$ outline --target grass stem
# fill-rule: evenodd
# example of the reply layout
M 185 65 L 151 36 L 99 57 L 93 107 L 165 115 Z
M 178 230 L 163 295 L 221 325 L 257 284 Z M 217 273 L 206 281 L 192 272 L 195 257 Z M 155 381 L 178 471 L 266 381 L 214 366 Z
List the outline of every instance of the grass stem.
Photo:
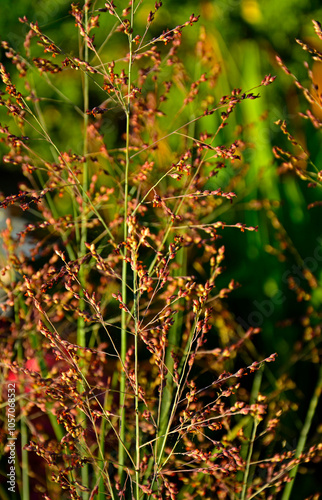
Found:
M 85 158 L 87 158 L 88 146 L 88 116 L 86 112 L 89 106 L 89 79 L 86 70 L 83 74 L 83 105 L 84 109 L 83 122 L 83 154 Z M 86 200 L 83 196 L 81 218 L 81 230 L 78 259 L 80 259 L 86 254 L 87 228 L 87 214 L 86 216 L 87 206 Z M 85 310 L 84 291 L 86 288 L 86 271 L 83 263 L 79 269 L 80 293 L 80 297 L 79 306 L 81 311 Z M 77 342 L 80 347 L 86 347 L 85 326 L 85 322 L 83 317 L 79 315 L 77 325 Z M 88 35 L 88 2 L 84 0 L 84 22 L 85 28 L 84 51 L 84 59 L 87 63 L 89 58 L 88 44 L 86 38 Z M 83 163 L 82 184 L 83 193 L 87 193 L 88 189 L 88 163 L 87 160 Z M 83 486 L 89 488 L 89 465 L 85 463 L 81 470 L 82 482 Z M 82 491 L 82 499 L 86 500 L 90 497 L 88 491 Z M 82 415 L 80 414 L 78 419 L 82 420 Z M 83 423 L 86 427 L 86 418 Z
M 319 368 L 318 377 L 317 383 L 312 397 L 309 406 L 305 421 L 301 431 L 295 454 L 295 458 L 299 458 L 303 452 L 315 413 L 316 408 L 318 404 L 322 391 L 322 363 Z M 288 500 L 290 499 L 296 476 L 298 471 L 299 465 L 296 465 L 290 472 L 289 476 L 292 480 L 291 482 L 287 483 L 283 493 L 282 500 Z
M 128 230 L 127 219 L 128 213 L 129 179 L 130 153 L 130 119 L 131 115 L 130 106 L 131 81 L 132 63 L 132 37 L 134 17 L 134 5 L 131 1 L 131 16 L 130 29 L 128 34 L 129 50 L 128 77 L 128 81 L 127 100 L 125 109 L 126 119 L 126 157 L 124 179 L 124 209 L 123 232 L 123 241 L 126 242 L 128 235 Z M 125 440 L 125 412 L 126 390 L 126 375 L 123 369 L 120 376 L 120 431 L 119 454 L 118 458 L 119 466 L 119 475 L 122 484 L 124 476 L 125 454 L 124 446 Z M 127 346 L 127 312 L 122 308 L 121 317 L 121 351 L 120 355 L 122 364 L 124 365 L 126 356 Z M 126 247 L 124 251 L 122 267 L 122 303 L 127 304 L 127 280 L 128 264 L 126 258 Z

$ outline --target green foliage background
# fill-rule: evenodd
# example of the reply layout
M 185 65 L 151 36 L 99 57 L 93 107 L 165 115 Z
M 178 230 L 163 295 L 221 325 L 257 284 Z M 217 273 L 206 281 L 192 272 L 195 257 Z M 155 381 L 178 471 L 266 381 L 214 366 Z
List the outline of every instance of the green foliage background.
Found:
M 311 19 L 322 21 L 322 9 L 319 1 L 291 0 L 258 1 L 254 0 L 200 1 L 165 0 L 153 28 L 157 32 L 186 20 L 192 12 L 201 16 L 199 23 L 184 34 L 182 56 L 186 58 L 192 76 L 198 77 L 198 69 L 189 55 L 203 25 L 207 34 L 209 47 L 221 68 L 218 84 L 214 90 L 214 101 L 238 86 L 246 90 L 258 85 L 266 74 L 278 75 L 274 84 L 262 90 L 260 99 L 240 106 L 227 127 L 218 137 L 218 145 L 234 141 L 234 124 L 243 123 L 243 139 L 254 144 L 255 148 L 249 147 L 244 155 L 250 165 L 243 185 L 238 187 L 238 198 L 227 212 L 222 212 L 221 219 L 229 223 L 241 222 L 259 226 L 259 233 L 239 233 L 227 230 L 223 236 L 226 249 L 225 272 L 221 279 L 227 284 L 232 277 L 242 285 L 228 299 L 231 309 L 242 325 L 261 326 L 262 332 L 257 339 L 257 350 L 264 356 L 278 352 L 278 361 L 266 371 L 266 390 L 271 390 L 276 380 L 284 374 L 296 383 L 297 404 L 283 422 L 285 445 L 294 448 L 294 435 L 301 429 L 316 377 L 316 366 L 306 360 L 306 351 L 300 352 L 304 326 L 300 320 L 308 305 L 305 301 L 297 302 L 294 292 L 288 289 L 285 276 L 302 272 L 305 262 L 309 266 L 316 250 L 321 244 L 321 208 L 307 209 L 307 205 L 318 199 L 321 192 L 307 188 L 306 183 L 290 174 L 278 178 L 277 163 L 271 149 L 275 145 L 287 148 L 286 138 L 274 122 L 279 119 L 286 120 L 290 131 L 311 155 L 311 160 L 320 168 L 322 158 L 321 135 L 310 122 L 299 119 L 297 113 L 308 106 L 293 85 L 292 79 L 285 76 L 275 62 L 275 54 L 279 54 L 294 73 L 308 83 L 303 61 L 308 59 L 294 39 L 313 41 L 314 35 Z M 38 20 L 40 28 L 65 51 L 77 55 L 78 47 L 77 31 L 69 14 L 69 0 L 18 0 L 14 2 L 5 0 L 1 2 L 0 38 L 8 41 L 17 51 L 22 52 L 26 27 L 17 21 L 18 17 L 27 16 L 30 21 Z M 39 97 L 47 95 L 41 105 L 44 119 L 54 140 L 61 149 L 81 153 L 80 135 L 82 123 L 73 106 L 82 106 L 81 78 L 75 78 L 75 72 L 66 73 L 66 79 L 59 78 L 58 88 L 69 101 L 57 106 L 59 97 L 36 72 L 34 76 Z M 285 231 L 285 238 L 291 239 L 294 252 L 289 252 L 284 262 L 266 250 L 278 247 L 275 230 L 266 210 L 251 210 L 249 202 L 255 199 L 277 200 L 281 202 L 275 213 Z M 121 111 L 115 107 L 106 119 L 104 134 L 107 147 L 112 148 L 118 145 L 123 125 Z M 7 195 L 16 192 L 19 174 L 13 166 L 1 165 L 1 191 Z M 321 261 L 315 260 L 314 273 L 319 283 L 310 300 L 316 311 L 321 311 L 322 293 L 322 276 Z M 119 36 L 103 44 L 102 57 L 109 61 L 122 51 L 123 38 Z M 318 479 L 313 480 L 308 473 L 292 498 L 302 500 L 304 492 L 313 494 L 318 489 Z M 96 35 L 96 45 L 100 46 L 111 28 L 109 16 L 101 16 L 101 26 Z M 98 106 L 104 98 L 92 82 L 90 107 Z M 143 6 L 136 19 L 141 25 L 137 32 L 144 29 L 149 7 Z M 224 187 L 228 177 L 226 170 L 221 177 L 217 177 L 209 188 Z M 311 439 L 321 440 L 322 426 L 317 416 Z M 215 115 L 201 125 L 211 133 L 218 124 Z M 297 371 L 293 370 L 295 358 L 290 355 L 298 342 Z M 61 213 L 68 213 L 68 202 L 57 201 Z M 278 322 L 292 317 L 290 325 L 282 328 Z M 277 292 L 284 299 L 275 304 L 272 298 Z M 203 274 L 202 266 L 195 265 L 194 274 Z M 46 154 L 43 144 L 32 144 Z M 1 124 L 5 119 L 5 111 L 1 109 Z M 302 287 L 305 283 L 298 273 Z M 267 114 L 267 120 L 260 119 Z M 50 78 L 54 84 L 56 77 Z

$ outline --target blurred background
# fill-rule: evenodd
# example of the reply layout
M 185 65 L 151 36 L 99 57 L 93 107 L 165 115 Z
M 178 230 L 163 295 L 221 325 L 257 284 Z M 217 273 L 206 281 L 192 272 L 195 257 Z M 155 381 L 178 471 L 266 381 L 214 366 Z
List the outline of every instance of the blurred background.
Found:
M 267 372 L 263 390 L 270 391 L 281 377 L 289 381 L 290 392 L 285 391 L 280 397 L 293 400 L 294 404 L 283 421 L 283 444 L 286 450 L 296 447 L 296 438 L 303 425 L 307 408 L 315 386 L 319 359 L 317 351 L 322 346 L 319 337 L 310 338 L 311 327 L 318 333 L 321 323 L 322 283 L 322 240 L 321 207 L 306 208 L 320 198 L 320 188 L 309 187 L 308 182 L 289 171 L 280 175 L 278 162 L 272 151 L 274 146 L 295 151 L 275 121 L 285 120 L 289 131 L 303 149 L 295 147 L 303 173 L 314 166 L 319 172 L 322 163 L 321 132 L 297 114 L 310 109 L 318 118 L 322 118 L 322 111 L 306 102 L 291 76 L 284 75 L 274 56 L 279 55 L 293 74 L 308 88 L 313 87 L 303 61 L 308 61 L 317 85 L 322 87 L 322 63 L 312 60 L 295 40 L 300 39 L 318 50 L 322 48 L 322 42 L 314 33 L 312 19 L 322 22 L 322 8 L 318 0 L 232 0 L 202 1 L 164 0 L 152 29 L 152 35 L 183 22 L 193 13 L 200 16 L 199 22 L 184 32 L 181 55 L 191 74 L 198 73 L 194 58 L 187 57 L 194 49 L 198 38 L 203 31 L 212 67 L 207 69 L 217 81 L 214 90 L 214 102 L 239 87 L 246 91 L 258 86 L 266 74 L 278 75 L 273 85 L 253 90 L 260 93 L 260 99 L 242 103 L 230 119 L 229 124 L 217 137 L 218 144 L 229 145 L 241 135 L 247 146 L 243 152 L 247 173 L 236 188 L 238 197 L 228 208 L 226 204 L 218 213 L 219 219 L 231 224 L 238 222 L 260 227 L 258 232 L 242 232 L 232 229 L 225 230 L 223 241 L 226 248 L 225 271 L 220 279 L 223 287 L 233 278 L 242 285 L 227 298 L 227 304 L 242 328 L 260 327 L 262 331 L 256 339 L 256 347 L 262 358 L 277 351 L 277 362 Z M 34 22 L 67 53 L 78 55 L 78 37 L 70 11 L 69 0 L 2 0 L 0 8 L 0 38 L 6 41 L 18 52 L 22 53 L 27 26 L 18 22 L 18 18 L 26 15 L 29 21 Z M 61 96 L 35 73 L 35 80 L 44 122 L 50 124 L 50 134 L 61 149 L 81 154 L 82 142 L 78 142 L 81 120 L 75 107 L 83 107 L 81 81 L 74 72 L 67 72 L 66 77 L 57 83 Z M 97 46 L 103 45 L 101 56 L 113 60 L 112 54 L 122 52 L 123 37 L 117 35 L 110 43 L 106 36 L 112 25 L 109 16 L 102 16 L 95 40 Z M 122 111 L 115 106 L 103 123 L 104 140 L 108 148 L 118 147 L 124 126 Z M 0 190 L 5 196 L 17 193 L 19 183 L 25 180 L 15 165 L 0 163 Z M 320 484 L 315 469 L 308 464 L 292 498 L 302 500 L 305 495 L 317 493 Z M 321 402 L 309 437 L 312 444 L 322 440 Z M 208 184 L 210 189 L 229 186 L 233 173 L 227 169 Z M 145 2 L 137 14 L 137 32 L 142 32 L 153 3 Z M 92 84 L 90 98 L 90 107 L 98 106 L 104 99 L 103 93 Z M 213 117 L 197 126 L 211 132 L 216 130 L 221 118 Z M 12 212 L 18 232 L 27 215 L 15 208 Z M 60 214 L 68 213 L 68 200 L 56 199 Z M 301 296 L 290 288 L 289 277 L 304 291 Z M 1 59 L 10 73 L 15 71 L 1 51 Z M 6 123 L 6 110 L 0 109 L 0 124 Z M 46 144 L 32 144 L 46 155 Z M 1 227 L 9 213 L 0 210 Z M 314 287 L 310 283 L 309 272 L 315 277 Z M 24 92 L 23 83 L 17 82 L 20 92 Z M 194 271 L 202 275 L 202 269 L 197 266 Z M 55 75 L 50 75 L 51 81 L 55 83 Z M 96 1 L 98 9 L 104 3 Z M 309 152 L 310 162 L 304 152 Z M 305 334 L 309 339 L 305 344 Z

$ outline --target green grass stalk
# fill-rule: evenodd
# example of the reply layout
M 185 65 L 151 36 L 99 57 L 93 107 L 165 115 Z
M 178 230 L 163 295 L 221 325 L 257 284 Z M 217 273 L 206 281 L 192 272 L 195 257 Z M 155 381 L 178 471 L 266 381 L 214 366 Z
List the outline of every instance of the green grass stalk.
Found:
M 254 418 L 252 433 L 251 439 L 249 443 L 248 449 L 248 453 L 244 475 L 243 483 L 243 487 L 241 495 L 240 500 L 245 500 L 246 496 L 248 481 L 250 470 L 250 464 L 252 456 L 255 438 L 256 438 L 256 433 L 259 421 L 257 418 Z
M 84 108 L 83 121 L 83 154 L 85 158 L 87 157 L 88 147 L 88 136 L 87 132 L 88 124 L 88 116 L 86 112 L 89 106 L 89 78 L 86 70 L 83 74 L 83 104 Z M 86 213 L 87 209 L 87 203 L 85 197 L 83 197 L 81 219 L 81 229 L 79 249 L 79 253 L 78 257 L 81 258 L 85 255 L 86 251 L 87 231 L 87 217 Z M 80 299 L 79 306 L 81 311 L 85 310 L 84 291 L 86 287 L 86 271 L 83 264 L 79 271 L 79 280 L 81 285 L 80 290 Z M 81 348 L 86 346 L 85 325 L 84 317 L 79 316 L 77 324 L 77 343 Z M 86 160 L 83 165 L 82 188 L 82 192 L 87 194 L 88 188 L 88 164 Z M 86 464 L 81 468 L 82 486 L 89 487 L 89 473 L 88 464 Z M 88 27 L 88 7 L 86 0 L 84 2 L 84 22 L 86 35 L 88 35 L 87 31 Z M 89 55 L 88 45 L 86 39 L 84 39 L 84 60 L 88 63 Z M 87 500 L 89 497 L 89 493 L 83 490 L 82 495 L 83 500 Z M 83 418 L 80 413 L 79 418 Z
M 130 103 L 131 83 L 132 61 L 132 35 L 134 20 L 134 6 L 132 1 L 131 8 L 131 14 L 130 27 L 128 35 L 129 49 L 128 78 L 127 96 L 125 108 L 126 120 L 126 157 L 124 179 L 124 210 L 123 233 L 123 241 L 125 242 L 128 236 L 127 217 L 128 213 L 129 179 L 130 151 L 130 118 L 131 114 Z M 126 374 L 122 368 L 120 379 L 120 437 L 118 454 L 119 468 L 119 476 L 122 483 L 124 475 L 125 453 L 124 447 L 125 439 L 125 402 L 126 396 L 125 392 L 126 386 Z M 125 362 L 127 347 L 127 312 L 122 308 L 121 317 L 121 360 L 123 367 Z M 125 305 L 127 302 L 127 278 L 128 264 L 126 258 L 126 249 L 124 249 L 124 253 L 122 267 L 122 300 Z
M 201 310 L 197 314 L 183 353 L 181 361 L 179 365 L 178 371 L 180 378 L 173 400 L 172 408 L 168 419 L 165 426 L 165 430 L 163 432 L 163 426 L 160 425 L 158 434 L 158 438 L 156 442 L 156 450 L 155 454 L 156 458 L 155 469 L 155 474 L 158 473 L 171 457 L 174 452 L 177 442 L 175 444 L 165 460 L 163 464 L 162 463 L 165 448 L 178 403 L 184 389 L 187 375 L 187 366 L 192 347 L 193 340 L 195 335 L 197 325 L 201 314 Z M 159 439 L 161 442 L 160 447 L 158 441 Z
M 252 436 L 256 423 L 256 419 L 253 419 L 250 415 L 245 418 L 244 436 L 249 440 L 241 446 L 241 456 L 244 460 L 248 461 L 250 450 L 252 453 L 253 447 Z M 250 404 L 254 404 L 258 397 L 262 380 L 263 372 L 263 367 L 257 371 L 255 375 L 253 384 L 250 396 Z M 245 479 L 247 484 L 247 478 L 245 478 L 246 472 L 247 469 L 247 475 L 249 478 L 250 469 L 246 467 L 244 474 L 241 472 L 237 474 L 237 479 L 240 480 L 242 479 L 242 473 L 243 475 L 243 485 L 245 485 Z M 243 417 L 241 421 L 244 421 Z
M 105 466 L 104 462 L 105 442 L 105 434 L 107 426 L 107 421 L 104 417 L 101 422 L 101 425 L 99 433 L 99 437 L 98 458 L 97 457 L 98 464 L 102 459 L 103 463 L 100 475 L 98 496 L 98 500 L 104 500 L 106 499 L 104 475 L 107 479 L 108 487 L 112 500 L 114 500 L 114 493 L 113 488 L 111 484 L 110 477 L 107 470 L 105 474 L 103 473 Z M 108 391 L 106 391 L 104 402 L 104 410 L 107 411 L 110 403 L 110 396 Z M 106 465 L 108 469 L 108 464 L 106 464 Z
M 139 487 L 140 475 L 139 477 L 140 467 L 140 435 L 139 402 L 139 359 L 138 342 L 139 338 L 138 325 L 139 303 L 138 291 L 137 282 L 137 272 L 138 271 L 134 270 L 133 275 L 133 283 L 134 305 L 135 333 L 134 341 L 135 343 L 134 347 L 135 359 L 135 444 L 136 448 L 135 467 L 135 496 L 136 500 L 139 500 L 140 491 Z
M 318 404 L 322 391 L 322 365 L 321 363 L 319 370 L 317 383 L 312 397 L 310 403 L 304 424 L 302 429 L 300 435 L 298 443 L 295 454 L 295 458 L 299 458 L 303 451 L 306 444 L 307 439 L 308 435 L 315 413 L 316 408 Z M 293 480 L 289 483 L 287 483 L 283 493 L 282 500 L 290 500 L 293 487 L 298 470 L 299 465 L 296 465 L 290 472 L 289 477 Z
M 161 404 L 160 427 L 160 435 L 164 434 L 166 429 L 168 417 L 171 406 L 173 395 L 174 386 L 172 373 L 173 375 L 174 360 L 171 355 L 171 353 L 175 347 L 180 345 L 180 339 L 183 323 L 183 314 L 179 309 L 178 313 L 175 317 L 174 323 L 169 332 L 168 343 L 165 359 L 165 365 L 168 370 L 166 377 L 166 384 L 163 391 Z M 179 265 L 179 267 L 174 274 L 177 276 L 186 274 L 187 264 L 187 248 L 183 248 L 177 253 L 176 260 Z M 179 308 L 181 303 L 182 303 L 184 299 L 179 300 Z
M 25 417 L 21 415 L 21 426 L 20 430 L 21 434 L 21 442 L 22 464 L 22 500 L 29 500 L 30 496 L 29 473 L 28 474 L 29 468 L 28 451 L 23 448 L 28 444 L 28 429 L 26 423 Z
M 88 151 L 88 138 L 87 134 L 88 120 L 87 110 L 89 105 L 89 81 L 87 73 L 84 71 L 84 87 L 83 91 L 84 109 L 83 125 L 84 129 L 83 134 L 83 154 L 85 158 Z M 86 214 L 87 202 L 83 197 L 81 223 L 81 231 L 79 253 L 79 258 L 83 257 L 86 251 L 86 247 L 85 245 L 87 238 L 87 218 Z M 78 345 L 85 348 L 85 328 L 84 319 L 80 317 L 78 321 L 77 338 Z M 88 187 L 88 165 L 86 160 L 83 166 L 83 176 L 82 181 L 83 193 L 87 193 Z M 79 272 L 79 277 L 82 287 L 86 287 L 86 279 L 84 266 L 81 266 Z M 85 26 L 87 31 L 88 15 L 88 8 L 85 0 L 84 9 Z M 84 43 L 84 58 L 87 63 L 88 60 L 88 48 L 86 40 Z M 85 305 L 82 297 L 80 303 L 80 309 L 83 310 Z M 80 291 L 81 297 L 83 296 L 82 290 Z

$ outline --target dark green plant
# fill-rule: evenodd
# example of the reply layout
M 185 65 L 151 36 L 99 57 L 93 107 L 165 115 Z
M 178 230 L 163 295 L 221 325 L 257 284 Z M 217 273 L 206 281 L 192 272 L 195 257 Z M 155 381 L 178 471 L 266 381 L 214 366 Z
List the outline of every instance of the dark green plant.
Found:
M 185 60 L 182 42 L 188 29 L 195 30 L 199 18 L 193 14 L 181 25 L 150 36 L 157 18 L 162 20 L 162 2 L 130 3 L 120 8 L 109 1 L 101 6 L 87 2 L 83 6 L 72 4 L 70 13 L 78 31 L 79 55 L 65 43 L 56 44 L 38 25 L 24 17 L 21 21 L 28 29 L 23 57 L 5 41 L 1 46 L 26 86 L 22 89 L 2 63 L 0 71 L 5 87 L 0 103 L 9 112 L 8 125 L 0 127 L 5 151 L 3 162 L 22 169 L 25 179 L 18 193 L 1 199 L 2 208 L 16 206 L 30 213 L 30 223 L 15 238 L 9 220 L 2 236 L 6 254 L 3 285 L 6 295 L 4 307 L 8 314 L 4 324 L 3 377 L 9 383 L 16 384 L 22 451 L 18 461 L 23 467 L 17 482 L 22 498 L 29 498 L 29 480 L 36 495 L 72 498 L 223 498 L 264 498 L 268 489 L 276 496 L 283 488 L 291 469 L 317 456 L 319 446 L 294 456 L 294 452 L 265 454 L 265 447 L 255 442 L 273 443 L 282 408 L 275 395 L 261 393 L 263 365 L 275 359 L 275 353 L 260 358 L 252 341 L 259 328 L 243 328 L 229 311 L 226 299 L 238 285 L 234 280 L 226 280 L 223 265 L 226 250 L 221 240 L 225 231 L 257 231 L 257 227 L 229 220 L 230 209 L 248 168 L 242 156 L 248 147 L 241 136 L 221 145 L 219 139 L 240 103 L 259 99 L 258 90 L 271 84 L 275 78 L 268 74 L 257 87 L 246 91 L 238 88 L 216 101 L 213 94 L 219 74 L 207 52 L 205 33 L 201 28 L 194 51 L 197 58 L 194 75 Z M 83 102 L 74 102 L 61 88 L 77 77 L 83 92 Z M 59 114 L 64 135 L 55 134 L 53 110 Z M 256 371 L 249 395 L 244 377 Z M 96 46 L 103 25 L 109 27 L 108 35 Z M 43 94 L 44 82 L 52 90 L 48 102 Z M 22 246 L 25 240 L 33 243 L 29 253 Z M 40 458 L 38 470 L 33 468 L 35 454 Z M 147 3 L 145 24 L 139 21 Z M 69 124 L 73 133 L 66 139 Z

